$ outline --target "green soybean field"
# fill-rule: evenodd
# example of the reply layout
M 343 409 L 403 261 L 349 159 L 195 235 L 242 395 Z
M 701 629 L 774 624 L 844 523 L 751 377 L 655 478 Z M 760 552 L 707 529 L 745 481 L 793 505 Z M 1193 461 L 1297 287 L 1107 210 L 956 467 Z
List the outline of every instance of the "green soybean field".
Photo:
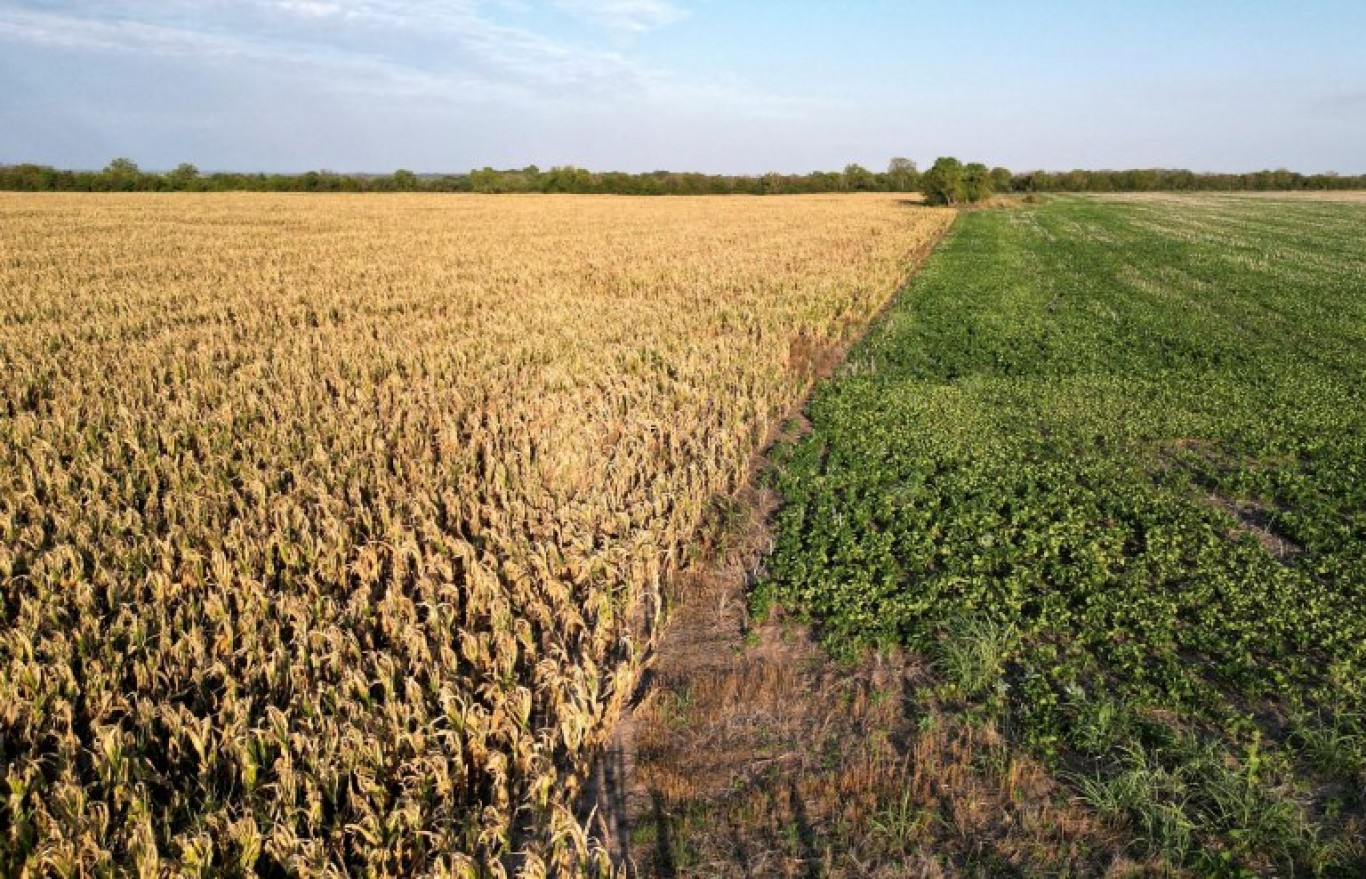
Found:
M 811 430 L 775 449 L 774 483 L 782 497 L 774 552 L 751 598 L 759 614 L 776 604 L 810 621 L 837 654 L 896 649 L 924 657 L 935 674 L 936 697 L 1003 731 L 1013 746 L 1042 760 L 1069 793 L 1124 833 L 1133 857 L 1158 858 L 1191 875 L 1366 875 L 1366 201 L 1233 196 L 1061 197 L 1014 209 L 965 212 L 933 257 L 807 407 Z

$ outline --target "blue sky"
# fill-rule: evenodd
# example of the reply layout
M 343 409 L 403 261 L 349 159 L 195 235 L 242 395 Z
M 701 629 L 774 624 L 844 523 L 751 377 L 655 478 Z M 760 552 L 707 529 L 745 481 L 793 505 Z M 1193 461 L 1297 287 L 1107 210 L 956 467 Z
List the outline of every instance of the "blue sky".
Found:
M 0 163 L 34 161 L 66 167 L 97 168 L 119 155 L 154 170 L 190 161 L 207 170 L 458 171 L 480 166 L 561 165 L 640 171 L 662 168 L 744 173 L 837 169 L 852 161 L 881 169 L 892 155 L 927 163 L 944 154 L 1015 168 L 1187 167 L 1202 171 L 1278 168 L 1366 173 L 1366 2 L 1219 0 L 992 2 L 594 0 L 0 0 Z

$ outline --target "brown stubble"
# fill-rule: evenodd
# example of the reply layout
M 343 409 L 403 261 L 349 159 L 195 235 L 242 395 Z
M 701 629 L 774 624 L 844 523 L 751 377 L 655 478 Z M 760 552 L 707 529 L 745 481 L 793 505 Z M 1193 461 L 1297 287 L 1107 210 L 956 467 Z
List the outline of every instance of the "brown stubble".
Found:
M 583 864 L 591 846 L 571 814 L 589 760 L 631 693 L 670 579 L 686 560 L 713 503 L 743 484 L 752 455 L 809 385 L 819 362 L 863 327 L 952 217 L 880 196 L 647 200 L 584 197 L 40 195 L 0 195 L 0 378 L 5 408 L 0 414 L 0 723 L 9 795 L 0 806 L 0 872 L 146 871 L 425 874 L 557 870 Z

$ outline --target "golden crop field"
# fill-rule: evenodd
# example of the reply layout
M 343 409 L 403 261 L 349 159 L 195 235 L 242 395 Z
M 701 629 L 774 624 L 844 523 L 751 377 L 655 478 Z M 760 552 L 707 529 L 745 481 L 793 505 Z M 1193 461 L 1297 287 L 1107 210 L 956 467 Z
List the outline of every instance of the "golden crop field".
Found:
M 0 874 L 454 874 L 557 871 L 592 859 L 571 811 L 589 760 L 633 687 L 669 575 L 685 563 L 712 501 L 740 486 L 752 455 L 810 384 L 817 360 L 863 327 L 953 215 L 904 205 L 897 196 L 674 199 L 589 197 L 153 195 L 1 195 L 0 207 L 0 653 Z

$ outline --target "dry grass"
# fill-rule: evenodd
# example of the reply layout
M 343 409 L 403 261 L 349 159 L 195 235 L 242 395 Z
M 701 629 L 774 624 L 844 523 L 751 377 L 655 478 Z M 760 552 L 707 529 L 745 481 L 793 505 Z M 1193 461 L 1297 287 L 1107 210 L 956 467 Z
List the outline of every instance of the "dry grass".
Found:
M 852 666 L 833 661 L 804 628 L 778 616 L 752 629 L 744 611 L 745 585 L 770 539 L 762 521 L 777 502 L 770 492 L 746 493 L 748 519 L 723 560 L 688 573 L 691 588 L 660 642 L 642 697 L 613 744 L 595 806 L 600 830 L 629 875 L 643 877 L 916 877 L 1066 875 L 1105 877 L 1174 876 L 1183 874 L 1160 861 L 1136 862 L 1126 854 L 1131 839 L 1075 800 L 1042 765 L 1009 743 L 991 722 L 943 699 L 941 683 L 924 663 L 906 654 L 871 655 Z
M 449 874 L 558 871 L 588 864 L 590 845 L 570 812 L 589 758 L 632 690 L 668 577 L 681 565 L 714 497 L 730 495 L 743 481 L 751 455 L 805 389 L 824 354 L 858 332 L 952 215 L 905 206 L 892 196 L 641 200 L 584 197 L 0 196 L 0 750 L 7 795 L 0 802 L 0 873 Z

